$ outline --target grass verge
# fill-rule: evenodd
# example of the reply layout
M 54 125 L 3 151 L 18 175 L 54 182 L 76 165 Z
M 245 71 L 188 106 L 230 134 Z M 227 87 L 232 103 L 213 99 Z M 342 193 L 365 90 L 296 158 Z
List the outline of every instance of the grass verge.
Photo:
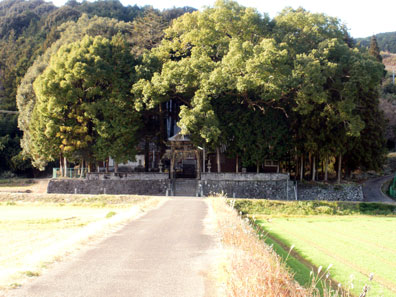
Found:
M 224 199 L 220 198 L 212 198 L 211 203 L 216 215 L 218 228 L 220 232 L 221 240 L 222 244 L 227 252 L 221 280 L 224 283 L 226 296 L 240 297 L 255 296 L 287 296 L 291 297 L 304 296 L 314 296 L 314 292 L 299 285 L 294 279 L 273 249 L 258 238 L 255 232 L 247 222 L 242 220 L 232 208 L 226 205 Z

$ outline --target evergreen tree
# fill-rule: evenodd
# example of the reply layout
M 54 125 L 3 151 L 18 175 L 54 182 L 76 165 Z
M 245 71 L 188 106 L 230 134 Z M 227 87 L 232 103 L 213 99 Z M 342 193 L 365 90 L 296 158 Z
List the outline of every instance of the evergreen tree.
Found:
M 380 54 L 380 50 L 378 45 L 376 36 L 374 34 L 371 38 L 369 50 L 369 54 L 375 58 L 378 62 L 382 62 L 382 56 Z
M 129 88 L 134 79 L 134 71 L 135 61 L 121 36 L 114 36 L 112 41 L 98 36 L 94 38 L 87 36 L 80 41 L 62 46 L 51 59 L 50 64 L 34 83 L 34 87 L 38 100 L 34 108 L 29 131 L 31 136 L 32 148 L 31 155 L 35 161 L 51 161 L 62 155 L 68 159 L 77 161 L 84 159 L 90 162 L 107 159 L 110 155 L 116 162 L 124 162 L 128 160 L 133 160 L 136 153 L 136 132 L 140 124 L 139 116 L 134 110 Z

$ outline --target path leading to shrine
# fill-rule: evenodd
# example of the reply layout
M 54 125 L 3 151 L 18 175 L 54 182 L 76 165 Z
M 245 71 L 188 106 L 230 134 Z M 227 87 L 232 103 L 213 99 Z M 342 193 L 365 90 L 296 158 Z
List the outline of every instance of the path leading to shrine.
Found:
M 188 297 L 215 296 L 214 283 L 211 279 L 211 273 L 212 265 L 215 261 L 215 239 L 209 223 L 211 218 L 207 202 L 200 198 L 180 198 L 171 199 L 158 208 L 149 212 L 142 217 L 132 222 L 97 245 L 79 253 L 65 262 L 56 264 L 41 276 L 20 288 L 8 292 L 7 296 L 51 297 L 90 296 L 123 297 L 168 296 L 175 297 L 184 296 Z

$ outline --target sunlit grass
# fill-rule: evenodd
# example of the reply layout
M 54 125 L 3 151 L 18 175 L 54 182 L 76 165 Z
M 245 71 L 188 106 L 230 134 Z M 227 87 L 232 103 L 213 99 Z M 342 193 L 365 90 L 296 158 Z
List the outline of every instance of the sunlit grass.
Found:
M 159 198 L 130 196 L 125 195 L 121 196 L 64 195 L 0 194 L 0 288 L 14 287 L 22 282 L 24 278 L 38 276 L 46 263 L 58 260 L 63 256 L 93 238 L 110 231 L 115 227 L 131 219 L 140 213 L 142 209 L 147 209 L 159 203 Z
M 333 265 L 330 272 L 333 279 L 358 296 L 364 286 L 368 281 L 370 274 L 374 273 L 374 278 L 371 284 L 370 296 L 396 296 L 396 221 L 395 210 L 391 207 L 375 204 L 327 203 L 323 204 L 318 202 L 283 203 L 246 200 L 239 200 L 235 202 L 236 208 L 255 220 L 267 234 L 267 243 L 273 243 L 277 253 L 284 256 L 290 246 L 294 245 L 299 259 L 308 263 L 299 263 L 293 260 L 288 263 L 295 273 L 298 281 L 305 284 L 309 281 L 309 271 L 314 267 Z M 290 210 L 296 207 L 294 216 Z

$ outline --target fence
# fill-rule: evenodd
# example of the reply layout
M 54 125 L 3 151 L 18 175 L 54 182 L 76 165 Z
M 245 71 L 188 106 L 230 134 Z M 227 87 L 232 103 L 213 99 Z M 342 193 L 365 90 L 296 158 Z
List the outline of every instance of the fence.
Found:
M 391 197 L 396 198 L 396 174 L 390 186 L 389 191 Z
M 52 178 L 66 177 L 69 178 L 85 178 L 88 172 L 88 170 L 86 169 L 76 169 L 68 168 L 66 171 L 66 173 L 63 177 L 60 168 L 53 168 L 53 173 Z

